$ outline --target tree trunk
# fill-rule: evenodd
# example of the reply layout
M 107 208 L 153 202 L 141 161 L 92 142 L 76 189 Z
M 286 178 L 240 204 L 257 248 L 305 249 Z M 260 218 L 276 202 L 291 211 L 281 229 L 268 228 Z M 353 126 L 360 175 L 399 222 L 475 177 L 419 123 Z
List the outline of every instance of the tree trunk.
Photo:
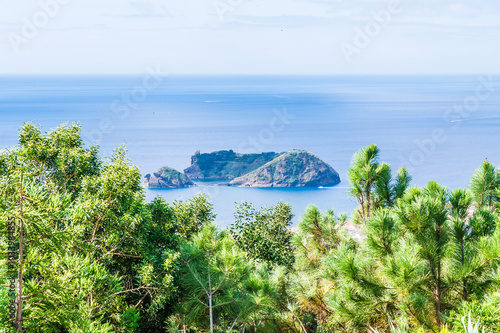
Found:
M 211 284 L 210 265 L 210 252 L 208 252 L 208 280 L 209 284 L 208 289 L 209 306 L 210 326 L 210 333 L 213 333 L 213 316 L 212 297 L 212 288 Z
M 438 285 L 436 292 L 436 321 L 438 326 L 440 326 L 440 313 L 441 309 L 440 294 L 439 296 L 440 291 L 440 287 Z
M 467 280 L 465 277 L 463 280 L 463 300 L 466 301 L 467 301 L 468 297 L 467 284 Z M 461 262 L 463 268 L 465 261 L 464 244 L 464 240 L 462 236 L 461 241 Z
M 295 316 L 293 317 L 296 317 L 300 325 L 303 332 L 303 333 L 307 333 L 307 330 L 300 319 L 301 318 L 299 318 Z
M 437 294 L 436 311 L 436 315 L 437 325 L 440 326 L 441 318 L 440 319 L 441 305 L 441 263 L 440 258 L 438 262 L 437 273 Z
M 370 191 L 368 187 L 367 189 L 367 213 L 365 221 L 365 225 L 367 223 L 370 217 L 371 202 L 370 197 Z
M 23 175 L 21 172 L 20 193 L 20 216 L 19 239 L 19 261 L 18 276 L 17 297 L 16 302 L 17 306 L 16 323 L 16 328 L 18 332 L 22 332 L 22 307 L 23 303 L 22 299 L 23 279 L 23 255 L 24 239 L 23 234 L 24 230 L 23 229 L 24 225 L 23 216 Z
M 209 296 L 209 306 L 210 324 L 210 332 L 213 333 L 213 318 L 212 301 L 212 295 L 210 291 Z M 209 285 L 210 287 L 210 284 Z

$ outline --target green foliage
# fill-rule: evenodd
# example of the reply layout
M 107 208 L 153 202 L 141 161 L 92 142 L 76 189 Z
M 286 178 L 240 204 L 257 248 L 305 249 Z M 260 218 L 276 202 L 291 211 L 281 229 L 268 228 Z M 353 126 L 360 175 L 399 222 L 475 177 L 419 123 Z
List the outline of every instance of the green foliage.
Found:
M 238 186 L 289 187 L 313 187 L 334 185 L 340 183 L 340 178 L 334 169 L 314 155 L 308 152 L 299 150 L 292 150 L 282 154 L 278 157 L 255 170 L 231 181 L 230 184 Z
M 491 333 L 500 331 L 500 308 L 498 305 L 500 301 L 500 296 L 498 292 L 485 296 L 481 301 L 463 302 L 459 308 L 451 314 L 451 320 L 456 332 L 468 332 L 468 327 L 464 327 L 465 319 L 468 323 L 470 317 L 472 323 L 472 318 L 477 320 L 476 325 L 480 324 L 486 333 Z
M 300 254 L 310 257 L 316 252 L 324 254 L 329 250 L 336 247 L 339 241 L 340 241 L 339 230 L 346 221 L 347 217 L 344 215 L 337 217 L 332 209 L 322 214 L 317 206 L 313 205 L 309 205 L 306 209 L 298 227 L 299 231 L 294 235 L 294 242 Z
M 402 197 L 407 189 L 410 185 L 412 179 L 408 172 L 405 168 L 400 169 L 397 173 L 395 178 L 393 180 L 390 167 L 386 164 L 384 164 L 381 172 L 376 184 L 374 198 L 375 196 L 375 205 L 377 208 L 382 207 L 391 207 L 395 205 L 398 199 Z
M 352 187 L 349 190 L 350 195 L 356 198 L 360 206 L 359 211 L 360 222 L 366 223 L 370 216 L 370 210 L 372 209 L 373 193 L 374 188 L 380 175 L 387 169 L 385 165 L 378 164 L 379 150 L 376 145 L 372 144 L 355 153 L 354 157 L 348 172 L 349 181 Z
M 197 154 L 192 158 L 193 164 L 192 166 L 185 170 L 186 174 L 201 174 L 201 178 L 223 178 L 232 179 L 243 175 L 255 170 L 280 155 L 279 153 L 270 152 L 258 154 L 238 154 L 231 150 L 227 151 L 226 150 L 209 153 Z
M 365 227 L 367 237 L 366 242 L 368 248 L 372 251 L 375 256 L 380 256 L 380 258 L 384 258 L 394 254 L 394 247 L 400 234 L 397 230 L 398 226 L 393 215 L 390 210 L 385 209 L 381 209 L 376 211 Z
M 215 220 L 216 216 L 213 212 L 213 207 L 205 193 L 199 193 L 188 201 L 175 201 L 172 205 L 174 223 L 177 229 L 176 231 L 182 236 L 188 238 L 199 231 L 204 225 L 212 223 Z
M 7 220 L 14 216 L 16 224 L 15 272 L 8 272 L 5 257 L 0 257 L 0 331 L 10 331 L 8 279 L 12 274 L 23 276 L 14 283 L 22 290 L 23 328 L 25 332 L 303 332 L 480 332 L 500 332 L 500 230 L 498 220 L 499 176 L 492 164 L 486 161 L 474 174 L 469 188 L 450 191 L 432 181 L 423 188 L 408 188 L 411 178 L 404 168 L 393 177 L 387 164 L 378 162 L 379 149 L 373 144 L 357 152 L 350 169 L 351 193 L 360 204 L 356 217 L 362 223 L 355 241 L 343 229 L 356 227 L 343 216 L 336 216 L 333 211 L 321 212 L 316 206 L 310 205 L 303 214 L 296 232 L 288 230 L 292 217 L 290 205 L 282 203 L 256 210 L 249 202 L 237 205 L 236 220 L 229 230 L 217 230 L 212 205 L 205 194 L 198 194 L 190 200 L 167 203 L 161 196 L 147 203 L 142 188 L 140 171 L 129 162 L 125 148 L 118 148 L 109 159 L 100 158 L 97 147 L 84 148 L 79 125 L 64 125 L 45 134 L 34 125 L 26 124 L 21 128 L 18 146 L 0 152 L 0 246 L 2 254 L 7 254 Z
M 498 245 L 498 231 L 494 228 L 497 217 L 489 210 L 478 210 L 472 216 L 468 216 L 468 209 L 472 200 L 470 194 L 463 190 L 448 191 L 433 181 L 422 189 L 410 188 L 393 208 L 380 209 L 373 214 L 365 227 L 366 241 L 359 247 L 341 246 L 331 260 L 332 274 L 338 274 L 336 284 L 342 286 L 330 297 L 329 304 L 336 312 L 337 320 L 354 331 L 366 330 L 368 325 L 374 329 L 386 331 L 407 325 L 409 331 L 420 329 L 435 331 L 444 328 L 454 310 L 471 301 L 483 299 L 485 293 L 496 288 L 497 282 L 493 274 L 498 266 L 500 257 L 500 249 Z M 488 227 L 475 227 L 475 224 Z
M 348 171 L 348 175 L 351 186 L 348 192 L 351 196 L 355 198 L 360 206 L 354 214 L 354 220 L 361 223 L 366 224 L 375 210 L 381 207 L 391 207 L 396 203 L 397 199 L 402 197 L 411 182 L 411 177 L 405 168 L 398 171 L 395 178 L 392 177 L 390 166 L 387 164 L 378 162 L 380 150 L 376 145 L 372 144 L 363 148 L 354 154 L 353 160 Z
M 276 265 L 282 265 L 290 267 L 293 263 L 294 255 L 291 240 L 292 234 L 287 228 L 291 223 L 293 217 L 291 205 L 281 202 L 273 206 L 267 207 L 257 210 L 256 211 L 250 203 L 244 202 L 237 205 L 235 215 L 236 221 L 231 225 L 230 230 L 231 234 L 240 248 L 248 253 L 251 258 L 263 260 Z
M 38 127 L 28 124 L 20 130 L 19 146 L 0 153 L 0 243 L 5 250 L 7 233 L 5 226 L 9 217 L 13 216 L 24 222 L 23 237 L 22 278 L 24 329 L 28 332 L 51 332 L 58 331 L 81 332 L 99 332 L 162 331 L 166 320 L 171 314 L 178 291 L 179 252 L 182 239 L 191 237 L 201 226 L 213 220 L 212 206 L 204 195 L 199 195 L 187 202 L 177 201 L 170 206 L 160 199 L 147 204 L 140 184 L 141 172 L 131 165 L 124 148 L 118 148 L 109 160 L 100 159 L 97 147 L 83 148 L 79 125 L 64 125 L 43 135 Z M 7 303 L 5 260 L 1 262 L 0 279 L 3 283 L 0 292 L 2 305 Z M 8 313 L 2 309 L 0 320 L 0 330 L 7 326 Z
M 89 252 L 81 252 L 76 249 L 85 241 L 80 237 L 83 227 L 76 222 L 75 213 L 76 199 L 83 189 L 85 180 L 97 177 L 102 170 L 94 148 L 88 149 L 83 148 L 78 125 L 62 126 L 43 136 L 37 127 L 27 124 L 20 130 L 20 146 L 2 153 L 3 172 L 0 176 L 1 200 L 0 220 L 4 226 L 9 217 L 15 217 L 18 225 L 16 243 L 23 254 L 16 263 L 16 270 L 22 273 L 22 280 L 17 281 L 18 287 L 22 289 L 24 329 L 29 332 L 50 332 L 64 330 L 72 330 L 77 327 L 102 327 L 102 331 L 106 331 L 106 327 L 118 332 L 130 330 L 136 323 L 132 321 L 121 321 L 121 315 L 130 311 L 123 294 L 117 293 L 121 287 L 121 278 L 115 273 L 111 272 Z M 5 326 L 7 318 L 5 312 L 0 319 Z M 6 235 L 4 227 L 1 236 L 4 245 Z M 1 278 L 4 282 L 7 277 L 4 273 Z M 19 237 L 22 224 L 22 239 Z
M 486 206 L 491 207 L 498 198 L 496 191 L 499 185 L 500 180 L 495 169 L 494 165 L 490 162 L 484 161 L 481 167 L 477 169 L 474 173 L 472 177 L 469 185 L 474 201 L 478 207 Z
M 253 306 L 251 294 L 244 292 L 249 288 L 252 266 L 247 257 L 246 253 L 238 249 L 231 236 L 226 232 L 218 231 L 214 225 L 205 225 L 198 234 L 194 236 L 192 242 L 186 243 L 182 251 L 182 273 L 181 284 L 183 291 L 179 311 L 181 318 L 180 322 L 198 330 L 213 330 L 215 326 L 217 331 L 222 330 L 226 331 L 243 321 L 249 311 Z
M 336 257 L 338 246 L 356 245 L 343 234 L 341 229 L 346 220 L 345 216 L 337 217 L 333 211 L 321 212 L 317 206 L 309 205 L 303 215 L 297 230 L 292 239 L 296 247 L 296 259 L 294 267 L 295 272 L 290 278 L 290 292 L 294 296 L 297 309 L 291 307 L 290 309 L 301 325 L 307 327 L 307 331 L 329 326 L 332 320 L 332 310 L 327 303 L 327 299 L 338 286 L 336 282 L 337 274 L 332 268 L 331 264 L 332 258 Z
M 187 187 L 194 186 L 194 183 L 184 174 L 176 170 L 169 167 L 162 167 L 152 174 L 147 174 L 143 183 L 144 186 L 150 188 L 172 188 Z
M 19 153 L 25 160 L 33 163 L 34 169 L 38 169 L 39 175 L 45 181 L 53 182 L 54 187 L 64 191 L 69 191 L 75 194 L 78 190 L 83 177 L 88 176 L 96 175 L 100 168 L 100 160 L 98 157 L 98 147 L 91 147 L 87 149 L 83 147 L 83 142 L 81 138 L 81 128 L 79 124 L 69 125 L 63 125 L 45 135 L 43 135 L 39 127 L 29 124 L 25 124 L 21 129 L 19 133 Z

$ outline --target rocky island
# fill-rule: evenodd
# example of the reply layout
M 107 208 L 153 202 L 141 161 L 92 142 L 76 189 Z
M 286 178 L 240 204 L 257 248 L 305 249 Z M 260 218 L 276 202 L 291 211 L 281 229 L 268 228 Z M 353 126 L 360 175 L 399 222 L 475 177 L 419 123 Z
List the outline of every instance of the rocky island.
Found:
M 257 169 L 245 175 L 233 179 L 230 183 L 231 186 L 264 187 L 309 187 L 330 186 L 337 185 L 340 181 L 339 174 L 329 165 L 313 154 L 306 151 L 297 150 L 293 150 L 282 154 L 276 158 Z
M 219 185 L 249 187 L 316 187 L 337 185 L 341 181 L 337 172 L 328 164 L 315 155 L 304 150 L 294 150 L 284 153 L 269 152 L 258 154 L 238 154 L 231 150 L 224 150 L 202 154 L 198 151 L 191 157 L 191 166 L 184 170 L 184 174 L 178 171 L 168 167 L 161 168 L 153 174 L 146 175 L 143 185 L 149 188 L 174 188 L 196 186 L 192 180 L 221 180 L 227 182 Z
M 210 153 L 201 153 L 198 150 L 191 158 L 191 166 L 183 171 L 191 180 L 203 180 L 218 179 L 231 180 L 255 170 L 279 156 L 279 153 L 269 152 L 258 154 L 240 154 L 236 153 L 232 150 L 223 150 Z
M 147 174 L 143 183 L 143 186 L 147 188 L 178 188 L 196 186 L 186 175 L 172 168 L 166 167 L 162 167 L 152 174 Z

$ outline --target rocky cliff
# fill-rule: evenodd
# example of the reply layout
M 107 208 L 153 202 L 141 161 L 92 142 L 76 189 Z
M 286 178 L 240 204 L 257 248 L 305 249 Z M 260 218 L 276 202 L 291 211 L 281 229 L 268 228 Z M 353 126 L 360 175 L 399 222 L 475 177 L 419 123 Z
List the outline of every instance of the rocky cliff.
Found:
M 224 150 L 215 152 L 202 154 L 198 151 L 191 157 L 191 166 L 183 171 L 191 179 L 196 180 L 219 179 L 225 179 L 230 180 L 240 176 L 244 175 L 257 169 L 280 155 L 279 153 L 270 152 L 258 154 L 238 154 L 231 150 Z
M 280 155 L 268 163 L 249 173 L 233 179 L 230 183 L 231 186 L 264 187 L 308 187 L 331 186 L 340 183 L 340 178 L 337 172 L 329 165 L 313 154 L 305 151 L 297 150 L 293 150 Z
M 168 167 L 159 168 L 155 173 L 146 175 L 144 180 L 143 185 L 148 188 L 171 188 L 190 187 L 195 185 L 187 176 L 176 170 Z

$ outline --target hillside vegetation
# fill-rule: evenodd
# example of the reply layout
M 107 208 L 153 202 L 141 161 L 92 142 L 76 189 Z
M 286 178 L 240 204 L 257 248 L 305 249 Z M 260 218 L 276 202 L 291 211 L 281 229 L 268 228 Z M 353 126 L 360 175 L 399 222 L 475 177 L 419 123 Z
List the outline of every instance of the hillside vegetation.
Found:
M 230 180 L 250 172 L 260 167 L 280 155 L 279 153 L 270 152 L 258 154 L 238 154 L 231 150 L 227 151 L 224 150 L 210 153 L 201 153 L 198 151 L 191 159 L 191 166 L 183 171 L 191 180 L 206 179 L 226 179 Z
M 98 147 L 84 147 L 79 125 L 63 125 L 47 133 L 28 123 L 20 129 L 18 145 L 0 152 L 0 332 L 68 332 L 72 333 L 151 332 L 299 332 L 303 333 L 324 332 L 434 332 L 500 332 L 500 231 L 499 227 L 500 175 L 496 167 L 486 160 L 473 174 L 468 189 L 448 189 L 432 181 L 422 188 L 412 187 L 410 174 L 404 169 L 393 172 L 388 164 L 379 161 L 379 148 L 374 144 L 355 152 L 349 171 L 349 193 L 359 204 L 350 221 L 332 210 L 322 211 L 312 204 L 304 211 L 295 232 L 289 229 L 293 217 L 290 205 L 282 202 L 259 209 L 246 202 L 237 204 L 234 223 L 225 231 L 217 227 L 210 199 L 201 193 L 186 201 L 165 202 L 161 197 L 146 202 L 139 170 L 130 163 L 125 148 L 118 148 L 110 158 L 100 157 Z M 354 240 L 343 228 L 348 224 L 356 226 L 362 236 Z
M 292 150 L 279 156 L 257 169 L 245 175 L 236 178 L 230 182 L 230 185 L 237 186 L 264 187 L 307 187 L 330 186 L 336 185 L 340 182 L 340 178 L 337 172 L 329 165 L 324 162 L 316 156 L 306 151 Z
M 168 167 L 162 167 L 152 174 L 147 174 L 144 179 L 143 186 L 149 188 L 178 188 L 195 186 L 195 184 L 184 174 L 172 168 Z

